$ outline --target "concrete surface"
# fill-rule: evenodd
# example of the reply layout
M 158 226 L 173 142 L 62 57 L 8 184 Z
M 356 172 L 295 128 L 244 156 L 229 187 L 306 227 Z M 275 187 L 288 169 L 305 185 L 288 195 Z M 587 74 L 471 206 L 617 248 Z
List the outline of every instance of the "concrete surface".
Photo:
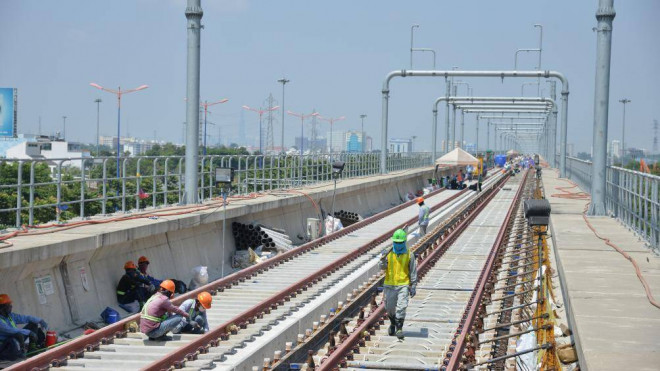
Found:
M 543 172 L 543 179 L 546 195 L 552 206 L 551 229 L 568 317 L 577 347 L 581 370 L 660 370 L 660 310 L 649 303 L 632 264 L 620 254 L 595 236 L 587 226 L 581 215 L 588 200 L 573 200 L 551 196 L 561 193 L 555 188 L 570 185 L 566 180 L 559 179 L 554 169 Z M 590 221 L 600 235 L 609 239 L 632 256 L 637 262 L 656 299 L 660 299 L 660 258 L 651 252 L 638 237 L 615 219 L 607 217 L 591 217 Z M 581 191 L 577 187 L 571 191 Z
M 115 292 L 116 284 L 123 273 L 123 264 L 128 260 L 137 261 L 139 256 L 146 255 L 151 260 L 150 273 L 159 278 L 177 278 L 189 283 L 193 267 L 207 264 L 211 280 L 231 273 L 230 260 L 235 248 L 230 226 L 233 221 L 248 223 L 255 222 L 286 230 L 294 243 L 303 243 L 299 237 L 306 235 L 306 218 L 318 216 L 317 209 L 307 197 L 298 193 L 275 191 L 253 199 L 230 199 L 226 211 L 227 233 L 224 250 L 222 246 L 222 223 L 224 216 L 222 208 L 217 202 L 208 204 L 209 209 L 185 214 L 83 226 L 41 235 L 9 239 L 13 246 L 0 249 L 0 293 L 7 293 L 13 297 L 15 312 L 32 314 L 43 318 L 58 332 L 69 331 L 91 320 L 100 320 L 99 315 L 106 306 L 114 307 L 121 315 L 128 315 L 116 305 Z M 433 173 L 432 167 L 338 181 L 335 210 L 350 210 L 364 216 L 369 216 L 407 200 L 407 195 L 423 188 Z M 329 212 L 332 200 L 332 183 L 299 189 L 313 199 L 321 209 Z M 45 296 L 37 293 L 37 281 L 43 278 L 53 283 Z

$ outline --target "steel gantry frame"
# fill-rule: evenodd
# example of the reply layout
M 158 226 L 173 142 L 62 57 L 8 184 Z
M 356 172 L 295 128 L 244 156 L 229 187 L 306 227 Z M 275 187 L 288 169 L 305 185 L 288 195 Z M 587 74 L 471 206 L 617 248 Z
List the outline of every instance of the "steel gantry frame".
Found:
M 561 126 L 560 141 L 561 145 L 560 152 L 560 175 L 565 176 L 566 154 L 567 126 L 569 84 L 568 80 L 562 73 L 555 71 L 471 71 L 449 70 L 399 70 L 388 73 L 383 82 L 382 93 L 382 118 L 380 166 L 382 175 L 387 173 L 387 149 L 389 102 L 390 83 L 393 78 L 398 77 L 443 77 L 448 84 L 449 77 L 498 77 L 503 80 L 505 77 L 512 78 L 526 78 L 535 77 L 554 78 L 559 80 L 562 84 L 561 96 L 562 104 Z M 448 129 L 449 109 L 447 100 L 446 124 Z M 449 97 L 450 89 L 447 88 L 446 98 Z M 445 137 L 449 138 L 449 134 Z
M 446 114 L 446 135 L 445 140 L 448 148 L 451 141 L 452 147 L 456 139 L 449 135 L 449 125 L 448 120 L 449 104 L 453 104 L 454 108 L 462 109 L 462 114 L 466 112 L 471 112 L 478 109 L 483 109 L 489 112 L 507 112 L 511 109 L 519 113 L 530 113 L 528 111 L 533 111 L 533 113 L 542 113 L 543 111 L 556 110 L 556 103 L 554 99 L 541 97 L 499 97 L 443 96 L 436 99 L 433 105 L 432 148 L 432 154 L 433 158 L 437 158 L 437 116 L 438 106 L 440 102 L 446 102 L 447 109 Z M 476 141 L 478 146 L 478 132 L 479 118 L 486 118 L 491 116 L 482 117 L 477 114 L 477 137 Z M 461 144 L 463 140 L 463 126 L 461 129 Z M 539 119 L 547 119 L 547 116 L 540 116 Z M 540 107 L 540 110 L 530 109 L 533 107 Z M 469 105 L 474 103 L 474 107 Z M 465 121 L 462 120 L 462 126 Z M 488 143 L 490 134 L 488 134 Z

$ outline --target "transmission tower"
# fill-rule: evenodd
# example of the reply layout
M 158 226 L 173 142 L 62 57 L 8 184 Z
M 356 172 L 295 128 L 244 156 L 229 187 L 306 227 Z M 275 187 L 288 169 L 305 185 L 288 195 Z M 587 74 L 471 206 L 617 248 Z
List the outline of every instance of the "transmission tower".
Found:
M 654 133 L 653 142 L 653 151 L 654 153 L 658 153 L 658 133 L 659 127 L 658 120 L 654 119 L 653 122 L 653 129 Z
M 318 123 L 317 118 L 318 115 L 314 115 L 313 117 L 312 115 L 311 130 L 309 147 L 311 152 L 315 152 L 317 145 L 317 127 Z M 317 112 L 314 108 L 313 113 Z
M 273 113 L 273 108 L 279 103 L 273 97 L 271 92 L 268 98 L 264 102 L 264 104 L 268 109 L 266 120 L 266 136 L 265 147 L 266 151 L 274 151 L 274 127 L 273 123 L 277 120 Z

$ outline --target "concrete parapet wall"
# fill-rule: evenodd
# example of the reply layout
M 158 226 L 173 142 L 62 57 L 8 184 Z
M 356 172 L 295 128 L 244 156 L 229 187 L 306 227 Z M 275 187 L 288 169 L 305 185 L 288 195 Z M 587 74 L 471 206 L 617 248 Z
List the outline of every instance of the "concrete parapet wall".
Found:
M 129 260 L 136 261 L 142 254 L 150 258 L 150 274 L 159 278 L 173 277 L 188 283 L 192 276 L 192 268 L 201 265 L 209 266 L 209 274 L 212 279 L 231 273 L 230 260 L 234 250 L 234 239 L 231 233 L 231 222 L 236 221 L 246 223 L 255 222 L 286 230 L 294 243 L 303 243 L 298 237 L 306 235 L 306 218 L 319 216 L 316 207 L 307 196 L 298 193 L 278 191 L 252 199 L 231 199 L 226 209 L 226 231 L 225 250 L 222 249 L 223 210 L 221 206 L 186 214 L 82 226 L 49 234 L 10 239 L 14 246 L 0 250 L 0 293 L 8 293 L 13 299 L 15 312 L 31 314 L 44 318 L 55 331 L 65 332 L 91 320 L 96 320 L 107 305 L 116 309 L 123 315 L 127 315 L 116 304 L 116 285 L 123 272 L 123 264 Z M 334 210 L 348 210 L 369 216 L 405 201 L 408 193 L 415 193 L 427 185 L 426 179 L 433 177 L 432 167 L 384 175 L 338 181 Z M 330 184 L 301 189 L 326 212 L 330 212 L 334 187 Z M 445 168 L 441 175 L 447 174 L 454 169 Z

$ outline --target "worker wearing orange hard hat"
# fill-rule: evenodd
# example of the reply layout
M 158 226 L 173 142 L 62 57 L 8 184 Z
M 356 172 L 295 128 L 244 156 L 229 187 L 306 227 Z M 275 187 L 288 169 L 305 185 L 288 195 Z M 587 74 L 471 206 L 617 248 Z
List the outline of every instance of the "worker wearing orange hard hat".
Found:
M 145 278 L 138 272 L 137 267 L 133 261 L 127 261 L 124 265 L 125 274 L 120 279 L 116 289 L 116 296 L 120 307 L 130 313 L 137 313 L 145 302 L 150 292 L 154 292 L 155 288 L 150 281 Z
M 187 320 L 190 316 L 187 312 L 172 304 L 170 300 L 175 292 L 175 283 L 171 280 L 165 280 L 160 285 L 157 292 L 146 302 L 141 311 L 140 328 L 141 332 L 147 335 L 150 340 L 164 341 L 172 339 L 166 334 L 176 329 L 180 330 L 188 323 Z
M 419 206 L 420 206 L 418 218 L 419 232 L 420 237 L 425 235 L 427 233 L 427 229 L 430 219 L 430 209 L 424 202 L 424 197 L 418 197 L 416 201 Z
M 42 319 L 34 316 L 17 314 L 12 312 L 13 308 L 12 301 L 9 295 L 5 294 L 0 294 L 0 361 L 15 361 L 24 358 L 28 350 L 42 348 L 45 344 L 45 336 L 42 332 L 48 329 L 48 324 Z M 26 324 L 22 328 L 17 325 Z
M 211 309 L 212 299 L 211 293 L 206 292 L 202 292 L 197 295 L 195 299 L 189 299 L 183 302 L 178 308 L 188 313 L 189 317 L 186 325 L 180 328 L 176 328 L 172 331 L 175 333 L 182 333 L 203 334 L 209 330 L 208 319 L 207 321 L 206 310 Z

